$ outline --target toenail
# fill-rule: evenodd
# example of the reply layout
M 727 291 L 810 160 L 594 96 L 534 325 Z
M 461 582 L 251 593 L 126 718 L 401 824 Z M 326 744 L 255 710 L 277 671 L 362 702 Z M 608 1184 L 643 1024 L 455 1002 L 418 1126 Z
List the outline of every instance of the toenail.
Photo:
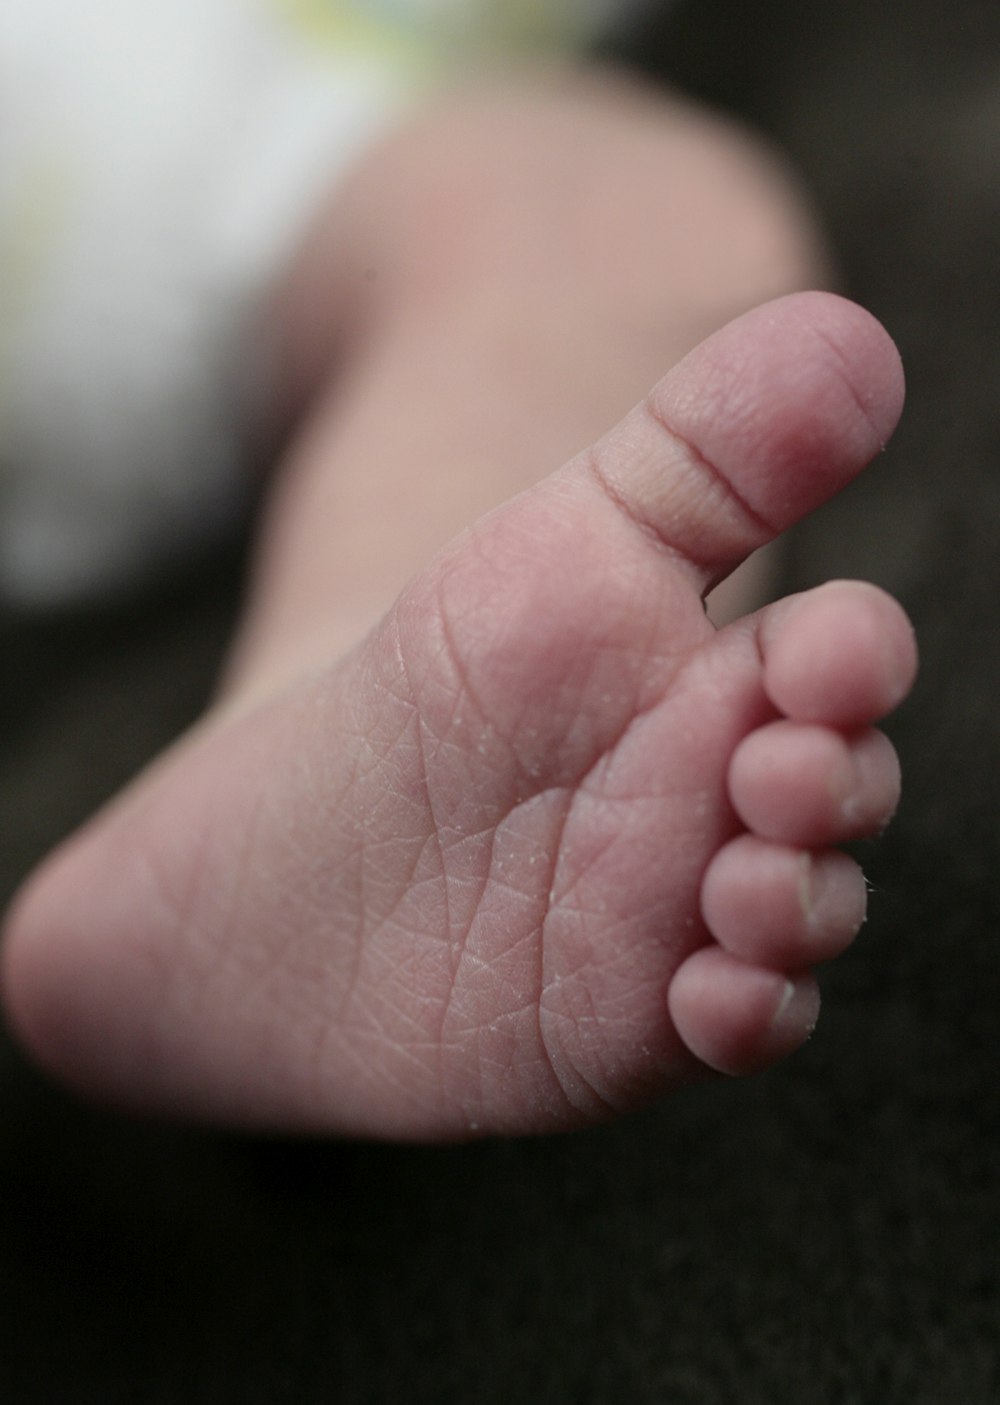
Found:
M 798 896 L 807 931 L 811 937 L 824 938 L 833 930 L 851 939 L 859 932 L 865 921 L 867 904 L 867 887 L 861 870 L 844 854 L 834 851 L 821 856 L 805 851 L 798 856 Z
M 831 768 L 828 779 L 828 793 L 844 821 L 852 822 L 856 819 L 860 800 L 861 780 L 859 770 L 846 746 L 841 743 L 835 764 Z
M 775 1029 L 781 1026 L 788 1010 L 795 998 L 796 992 L 796 985 L 790 980 L 786 979 L 779 995 L 779 1000 L 771 1021 L 771 1028 Z
M 810 1037 L 817 1024 L 819 1012 L 819 996 L 814 982 L 806 976 L 797 981 L 787 977 L 784 981 L 770 1025 L 771 1032 L 789 1040 L 804 1041 Z

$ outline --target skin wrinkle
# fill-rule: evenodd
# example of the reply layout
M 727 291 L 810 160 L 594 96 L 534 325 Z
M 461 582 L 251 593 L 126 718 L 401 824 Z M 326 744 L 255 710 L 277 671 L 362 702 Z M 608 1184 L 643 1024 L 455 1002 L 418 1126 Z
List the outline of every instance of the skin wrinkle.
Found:
M 598 1115 L 610 1117 L 620 1111 L 598 1089 L 592 1077 L 585 1072 L 582 1059 L 574 1061 L 567 1052 L 573 1045 L 572 1033 L 568 1041 L 559 1034 L 560 1027 L 568 1027 L 575 1032 L 580 1030 L 581 1022 L 577 1013 L 560 1013 L 548 1006 L 557 983 L 549 982 L 540 989 L 536 1007 L 537 1013 L 536 1019 L 540 1043 L 546 1066 L 565 1101 L 575 1114 L 585 1119 L 594 1114 L 596 1107 Z M 602 1022 L 598 1019 L 589 991 L 585 993 L 591 1006 L 594 1026 L 600 1030 Z M 572 1088 L 566 1074 L 567 1069 L 571 1070 L 575 1083 Z M 544 961 L 545 940 L 538 944 Z M 562 1056 L 555 1052 L 558 1044 Z
M 443 592 L 444 581 L 438 581 L 436 593 L 437 616 L 449 665 L 457 681 L 454 692 L 455 704 L 449 720 L 454 720 L 459 714 L 459 708 L 463 718 L 470 709 L 478 719 L 484 736 L 491 735 L 508 754 L 506 761 L 519 754 L 514 738 L 504 737 L 495 723 L 489 718 L 489 710 L 472 685 L 468 669 L 462 662 L 463 650 L 455 639 L 452 628 L 450 603 Z M 518 767 L 522 784 L 529 791 L 534 780 L 529 770 L 522 765 Z M 511 812 L 507 810 L 495 824 L 494 829 Z M 458 747 L 459 754 L 468 748 Z
M 170 947 L 162 948 L 155 943 L 144 942 L 134 944 L 130 953 L 134 961 L 137 954 L 152 973 L 153 987 L 165 993 L 158 1015 L 148 1026 L 144 1054 L 151 1081 L 157 1068 L 164 1063 L 164 1046 L 169 1047 L 170 1032 L 177 1011 L 190 1007 L 191 1001 L 182 999 L 186 986 L 177 979 L 180 966 L 173 961 L 173 952 Z M 177 922 L 176 930 L 190 932 L 194 926 L 191 916 L 197 901 L 196 892 L 201 887 L 202 863 L 194 864 L 191 880 L 184 888 L 183 895 L 176 892 L 162 865 L 156 862 L 159 857 L 159 846 L 136 844 L 135 849 L 145 880 L 142 887 L 166 914 L 169 923 Z M 155 923 L 151 922 L 148 930 L 155 930 Z
M 767 668 L 766 648 L 762 635 L 762 628 L 756 616 L 751 616 L 749 621 L 750 627 L 748 632 L 759 662 L 762 695 L 766 698 L 775 719 L 781 714 L 767 696 L 765 683 Z
M 463 965 L 471 960 L 479 964 L 480 969 L 488 969 L 496 964 L 500 953 L 494 953 L 490 958 L 470 951 L 470 947 L 474 944 L 477 921 L 484 920 L 483 909 L 487 893 L 497 888 L 498 881 L 495 875 L 497 864 L 496 854 L 498 837 L 516 814 L 528 804 L 535 804 L 549 792 L 542 792 L 526 801 L 516 804 L 501 821 L 492 828 L 489 858 L 484 868 L 484 876 L 454 974 L 452 986 L 448 993 L 440 1031 L 442 1046 L 446 1039 L 446 1024 L 453 1010 L 457 982 Z M 547 900 L 544 896 L 539 903 L 543 910 L 538 919 L 521 940 L 502 954 L 506 956 L 518 945 L 532 943 L 536 945 L 539 953 L 539 971 L 532 988 L 520 1010 L 505 1012 L 505 1018 L 514 1018 L 525 1010 L 532 1009 L 537 1010 L 541 995 L 542 935 Z M 554 855 L 550 865 L 550 875 L 541 891 L 547 895 L 550 889 L 552 872 L 558 860 L 558 843 L 548 849 Z M 485 1034 L 485 1030 L 481 1026 L 477 1030 L 477 1049 Z M 482 1067 L 481 1054 L 477 1059 L 477 1067 Z M 481 1085 L 481 1102 L 486 1095 Z M 543 1045 L 539 1037 L 539 1049 Z M 520 894 L 527 898 L 531 894 Z M 561 793 L 561 788 L 554 793 Z
M 643 537 L 668 554 L 684 569 L 689 565 L 689 556 L 673 544 L 642 515 L 636 512 L 625 497 L 604 473 L 602 465 L 602 450 L 599 443 L 589 447 L 579 456 L 579 460 L 606 499 L 641 533 Z
M 362 828 L 347 861 L 339 866 L 340 874 L 350 870 L 356 890 L 353 902 L 356 918 L 350 935 L 338 928 L 336 946 L 341 955 L 348 946 L 353 953 L 350 971 L 329 984 L 330 997 L 337 993 L 334 1011 L 324 1011 L 325 1018 L 318 1021 L 314 1067 L 321 1071 L 329 1062 L 326 1052 L 334 1043 L 342 1042 L 331 1038 L 334 1024 L 346 1022 L 361 983 L 366 950 L 364 913 L 368 911 L 370 898 L 367 889 L 366 835 Z M 355 730 L 359 745 L 352 753 L 346 786 L 332 806 L 334 813 L 348 813 L 350 791 L 370 790 L 380 766 L 385 766 L 385 756 L 362 728 Z M 320 891 L 314 898 L 314 911 L 321 912 L 330 905 Z M 397 746 L 413 718 L 405 718 L 396 739 Z M 365 750 L 373 757 L 372 765 L 366 769 L 360 762 Z M 318 886 L 321 890 L 327 876 L 324 866 L 320 869 Z M 330 797 L 322 796 L 324 806 L 331 806 Z M 331 943 L 326 941 L 323 948 L 329 951 Z M 338 903 L 342 913 L 345 905 Z
M 250 870 L 269 797 L 259 794 L 243 828 L 224 917 L 211 919 L 223 938 L 218 945 L 206 948 L 214 958 L 197 983 L 189 983 L 187 989 L 194 999 L 178 1000 L 175 983 L 168 980 L 170 970 L 163 973 L 164 990 L 171 989 L 170 997 L 164 993 L 158 1027 L 169 1032 L 180 1014 L 182 1024 L 186 1024 L 190 1013 L 210 1003 L 213 1022 L 218 1019 L 219 1005 L 211 998 L 215 972 L 222 972 L 223 986 L 228 981 L 227 967 L 238 967 L 242 998 L 232 1011 L 237 1023 L 247 1024 L 245 1013 L 255 1005 L 269 1010 L 275 1007 L 275 992 L 283 989 L 282 971 L 287 961 L 287 947 L 281 942 L 258 943 L 248 948 L 242 937 L 244 926 L 240 912 L 240 900 L 243 888 L 240 876 Z M 192 915 L 198 900 L 192 884 L 189 890 Z M 219 894 L 217 875 L 213 875 L 211 888 L 213 899 Z M 204 967 L 205 948 L 199 943 L 199 963 Z M 196 927 L 192 917 L 185 928 L 193 932 Z M 311 1056 L 303 1049 L 303 1057 L 307 1062 Z M 156 851 L 156 846 L 147 846 L 150 854 Z M 157 1046 L 162 1048 L 163 1038 L 157 1040 Z M 266 1058 L 261 1067 L 268 1067 Z
M 444 844 L 440 844 L 440 864 L 438 864 L 438 874 L 445 891 L 445 902 L 448 902 L 449 894 L 449 881 L 447 877 L 448 862 L 445 855 Z M 454 991 L 459 982 L 462 962 L 469 955 L 463 946 L 462 952 L 452 974 L 452 982 L 451 989 Z M 445 833 L 444 826 L 438 826 L 437 820 L 433 819 L 433 824 L 438 837 Z M 452 1000 L 449 1000 L 441 1017 L 441 1023 L 447 1020 L 449 1006 Z M 421 743 L 426 742 L 426 734 L 422 725 L 420 731 Z M 426 752 L 424 752 L 424 774 L 427 768 Z M 449 914 L 448 922 L 454 928 L 454 920 Z M 491 825 L 489 831 L 492 836 L 497 834 Z M 415 872 L 410 877 L 410 885 L 416 877 Z M 421 851 L 421 858 L 426 852 L 426 846 Z M 459 836 L 463 840 L 467 836 Z M 395 908 L 392 913 L 395 915 Z M 417 860 L 418 865 L 421 860 Z
M 679 446 L 691 464 L 699 468 L 724 501 L 734 505 L 762 543 L 775 535 L 775 529 L 739 494 L 723 471 L 704 454 L 672 422 L 660 402 L 655 387 L 640 404 L 641 409 L 651 423 L 665 435 L 674 450 Z M 704 571 L 718 571 L 719 562 L 696 557 L 696 545 L 692 541 L 679 556 L 685 561 L 696 564 Z M 731 567 L 731 553 L 725 553 L 727 569 Z
M 532 1024 L 536 1031 L 536 1046 L 555 1088 L 565 1092 L 548 1048 L 542 1026 L 542 1005 L 545 989 L 545 930 L 550 910 L 552 888 L 562 849 L 562 842 L 573 801 L 573 792 L 561 787 L 558 793 L 565 796 L 566 801 L 556 825 L 554 840 L 547 848 L 551 857 L 544 883 L 538 885 L 540 913 L 532 929 L 532 936 L 537 954 L 531 996 L 526 1007 L 532 1010 Z
M 570 1012 L 560 1015 L 552 1006 L 554 995 L 564 979 L 547 976 L 547 952 L 551 950 L 552 938 L 548 933 L 556 906 L 562 911 L 562 899 L 555 901 L 554 885 L 565 843 L 565 836 L 584 791 L 585 779 L 574 789 L 552 850 L 551 878 L 547 887 L 548 896 L 547 909 L 540 929 L 538 995 L 536 1005 L 536 1019 L 539 1042 L 551 1074 L 570 1107 L 578 1114 L 586 1115 L 589 1109 L 578 1100 L 579 1094 L 569 1088 L 565 1074 L 559 1071 L 564 1061 L 556 1053 L 557 1044 L 564 1050 L 572 1045 L 572 1039 L 567 1042 L 557 1034 L 558 1027 L 568 1021 L 575 1026 L 576 1022 Z M 615 1111 L 576 1062 L 570 1062 L 574 1076 L 590 1095 L 592 1101 L 601 1111 L 610 1113 Z M 590 775 L 607 756 L 607 752 L 602 755 L 591 769 Z
M 373 848 L 371 840 L 363 830 L 358 837 L 358 847 L 351 867 L 356 876 L 358 891 L 354 907 L 358 914 L 353 942 L 355 957 L 350 976 L 338 1000 L 337 1021 L 345 1024 L 363 978 L 363 969 L 369 941 L 364 915 L 371 910 L 367 881 L 370 863 L 367 857 Z M 415 705 L 405 695 L 390 688 L 386 682 L 379 680 L 379 684 L 405 712 L 403 721 L 392 743 L 383 749 L 359 729 L 360 745 L 369 750 L 374 759 L 371 767 L 364 772 L 355 764 L 348 784 L 369 793 L 377 781 L 377 770 L 389 770 L 389 760 L 397 751 L 407 733 L 419 720 Z M 329 1037 L 335 1033 L 328 1020 L 323 1046 L 343 1042 Z M 380 926 L 390 921 L 400 902 L 396 902 L 380 920 Z M 368 797 L 368 793 L 360 798 L 362 802 L 357 808 L 359 813 L 371 815 L 371 807 L 364 803 Z M 398 843 L 398 840 L 389 839 L 377 842 L 376 847 Z M 391 785 L 386 785 L 385 794 L 391 796 Z M 414 871 L 420 860 L 419 853 L 413 865 Z
M 243 889 L 242 876 L 248 872 L 267 797 L 258 793 L 241 829 L 223 912 L 218 912 L 220 892 L 217 873 L 213 871 L 210 883 L 206 879 L 209 851 L 206 845 L 195 848 L 201 861 L 194 864 L 182 898 L 169 896 L 164 873 L 156 879 L 157 867 L 152 860 L 160 852 L 156 844 L 145 845 L 144 867 L 156 883 L 157 893 L 173 906 L 174 918 L 173 929 L 188 935 L 188 948 L 196 952 L 195 961 L 202 969 L 202 979 L 190 989 L 198 993 L 195 1002 L 178 1000 L 176 975 L 179 965 L 160 963 L 159 979 L 164 990 L 159 1025 L 167 1032 L 179 1009 L 190 1009 L 202 1002 L 215 973 L 235 966 L 250 988 L 264 983 L 280 963 L 281 956 L 260 942 L 249 948 L 241 937 L 240 903 Z M 207 944 L 196 939 L 200 924 L 196 920 L 196 912 L 204 904 L 204 889 L 209 891 L 212 916 L 209 926 L 220 933 L 220 942 Z M 206 955 L 212 958 L 206 967 Z
M 480 535 L 472 534 L 471 541 L 479 556 L 500 579 L 510 579 L 513 569 L 509 561 L 497 561 L 480 549 Z M 457 672 L 463 673 L 463 686 L 469 689 L 481 717 L 486 718 L 489 712 L 481 700 L 473 694 L 469 682 L 468 672 L 459 665 L 458 659 L 462 651 L 451 638 L 451 657 Z M 451 628 L 455 615 L 454 603 L 441 591 L 438 595 L 438 607 L 447 622 L 447 628 Z M 506 735 L 494 724 L 490 724 L 501 740 L 513 753 L 517 752 L 517 735 Z M 602 643 L 589 651 L 595 655 L 606 655 L 612 646 Z M 587 684 L 574 680 L 573 687 L 574 694 Z M 545 549 L 545 541 L 538 541 L 539 552 Z M 528 700 L 528 707 L 534 707 L 534 700 Z M 531 773 L 525 768 L 525 776 L 531 777 Z M 640 648 L 635 651 L 640 654 Z
M 213 925 L 222 935 L 216 951 L 216 965 L 220 965 L 226 956 L 240 967 L 246 981 L 264 981 L 279 966 L 285 955 L 284 951 L 275 951 L 272 943 L 258 943 L 252 948 L 248 948 L 234 928 L 243 928 L 241 897 L 244 889 L 243 876 L 251 871 L 251 855 L 259 842 L 258 838 L 268 797 L 262 793 L 256 796 L 255 802 L 245 819 L 233 866 L 231 890 L 225 916 L 213 920 Z M 217 877 L 213 883 L 213 893 L 218 891 Z M 253 959 L 256 954 L 264 958 L 263 962 Z
M 570 1013 L 551 1012 L 550 1018 L 554 1030 L 561 1025 L 570 1031 L 569 1038 L 565 1041 L 566 1047 L 593 1048 L 592 1039 L 583 1032 L 589 1028 L 600 1037 L 608 1023 L 608 1011 L 600 1015 L 595 1004 L 592 985 L 585 980 L 574 980 L 574 989 L 576 1008 Z M 598 1089 L 596 1078 L 585 1071 L 580 1060 L 567 1059 L 575 1078 L 596 1107 L 605 1115 L 618 1115 L 626 1109 L 625 1098 L 617 1103 Z M 588 1115 L 593 1111 L 577 1093 L 570 1094 L 562 1078 L 561 1085 L 566 1096 L 579 1114 Z M 605 1070 L 611 1060 L 605 1058 L 600 1061 L 600 1067 Z M 590 1063 L 598 1064 L 592 1053 Z
M 390 1049 L 405 1061 L 420 1067 L 422 1074 L 430 1072 L 427 1059 L 419 1051 L 435 1047 L 427 1037 L 422 1005 L 434 1005 L 437 996 L 430 995 L 421 1000 L 418 994 L 414 1005 L 414 985 L 405 979 L 411 963 L 418 959 L 415 953 L 410 959 L 397 962 L 387 971 L 385 980 L 375 980 L 371 986 L 371 998 L 356 1008 L 355 1016 L 340 1026 L 327 1026 L 325 1030 L 324 1050 L 336 1049 L 338 1063 L 345 1053 L 359 1066 L 363 1085 L 368 1082 L 370 1071 L 366 1065 L 363 1048 L 366 1041 L 374 1041 L 379 1051 L 379 1079 L 395 1083 L 393 1071 L 394 1059 L 382 1059 L 382 1051 Z M 407 985 L 406 1000 L 399 1000 L 397 988 L 401 980 Z M 328 1066 L 325 1052 L 321 1063 Z
M 357 917 L 354 925 L 353 946 L 355 954 L 350 975 L 338 1002 L 337 1019 L 341 1021 L 345 1020 L 362 980 L 364 963 L 368 948 L 369 935 L 366 929 L 365 914 L 371 910 L 367 877 L 369 869 L 368 855 L 371 851 L 371 843 L 366 844 L 366 834 L 362 831 L 358 837 L 357 850 L 351 865 L 354 872 L 358 890 L 355 902 Z M 394 906 L 381 921 L 389 920 L 394 910 Z
M 386 764 L 386 755 L 394 755 L 413 720 L 412 715 L 403 718 L 395 737 L 384 747 L 375 741 L 370 730 L 360 726 L 351 729 L 350 734 L 355 744 L 349 748 L 340 748 L 340 755 L 347 749 L 350 753 L 350 769 L 344 789 L 345 793 L 358 784 L 368 784 Z M 383 714 L 381 708 L 378 713 L 380 719 Z M 412 706 L 408 710 L 414 712 Z
M 580 697 L 594 691 L 594 673 L 607 655 L 606 649 L 597 649 L 583 664 L 585 672 L 580 679 L 573 678 L 572 693 Z M 535 768 L 520 760 L 520 772 L 525 778 L 525 788 L 531 788 L 531 785 L 538 785 L 538 778 L 534 775 Z M 564 747 L 574 731 L 574 722 L 580 722 L 581 711 L 578 707 L 572 721 L 563 726 L 560 742 Z M 514 754 L 518 754 L 518 736 L 531 736 L 532 728 L 515 724 L 515 735 L 508 745 Z M 545 790 L 556 788 L 572 790 L 581 782 L 570 772 L 570 780 L 559 787 L 545 787 L 545 789 L 534 794 L 544 794 Z M 590 767 L 591 762 L 584 762 L 584 777 Z M 534 707 L 534 700 L 525 703 L 525 713 L 528 707 Z M 598 761 L 603 753 L 598 742 Z M 562 767 L 556 767 L 553 759 L 552 769 L 562 770 Z M 529 795 L 518 800 L 518 805 L 524 799 L 530 799 Z M 591 719 L 586 720 L 589 729 L 591 724 Z M 599 652 L 602 658 L 596 658 Z
M 377 1064 L 377 1086 L 380 1090 L 397 1089 L 409 1105 L 420 1104 L 431 1108 L 432 1098 L 426 1087 L 427 1059 L 421 1054 L 425 1044 L 421 1039 L 400 1037 L 406 1012 L 393 1009 L 392 1018 L 387 1021 L 372 1012 L 364 1022 L 332 1032 L 341 1037 L 341 1048 L 337 1057 L 356 1070 L 356 1085 L 364 1089 L 371 1087 L 372 1068 Z M 367 1047 L 373 1042 L 378 1060 L 372 1060 Z M 390 1050 L 394 1057 L 382 1058 L 383 1053 Z M 409 1072 L 417 1068 L 418 1076 L 414 1079 Z
M 619 706 L 628 717 L 620 731 L 608 740 L 595 742 L 589 750 L 589 754 L 574 767 L 567 780 L 557 787 L 548 786 L 534 793 L 541 794 L 553 788 L 576 790 L 585 784 L 595 768 L 611 753 L 619 747 L 631 728 L 664 702 L 671 691 L 685 660 L 680 652 L 663 660 L 675 669 L 665 686 L 650 701 L 641 702 L 636 689 Z M 582 699 L 586 693 L 594 691 L 593 681 L 594 671 L 609 653 L 623 652 L 629 658 L 636 657 L 646 660 L 653 652 L 644 636 L 632 649 L 620 650 L 615 646 L 598 645 L 592 652 L 592 658 L 588 661 L 586 678 L 573 680 L 572 693 Z M 532 770 L 522 763 L 520 770 L 529 787 L 538 782 Z M 516 739 L 511 737 L 505 744 L 516 755 L 518 749 Z M 519 798 L 518 804 L 533 797 L 526 795 Z
M 452 669 L 459 679 L 461 688 L 485 726 L 489 728 L 515 758 L 519 751 L 516 736 L 505 736 L 495 724 L 488 721 L 489 711 L 471 685 L 468 670 L 461 662 L 462 650 L 452 635 L 450 626 L 451 602 L 439 587 L 436 602 Z M 637 675 L 650 673 L 650 657 L 658 654 L 662 663 L 677 670 L 699 641 L 692 640 L 681 644 L 676 651 L 664 655 L 662 650 L 653 650 L 652 641 L 657 632 L 657 621 L 650 610 L 648 624 L 642 636 L 634 641 L 625 652 L 629 658 L 638 660 L 642 666 L 631 670 Z M 568 783 L 575 786 L 607 750 L 613 750 L 622 738 L 618 736 L 601 748 L 593 758 L 582 762 L 577 773 Z M 627 701 L 626 710 L 632 712 L 632 720 L 636 720 L 660 701 L 659 696 L 644 706 L 634 697 Z M 619 646 L 603 642 L 592 647 L 592 667 L 596 667 L 599 660 L 605 660 L 610 652 L 618 650 Z M 532 768 L 520 763 L 522 788 L 529 790 L 537 783 Z M 572 690 L 577 699 L 587 693 L 589 686 L 589 679 L 574 679 Z M 630 622 L 630 628 L 635 631 L 636 617 Z M 647 618 L 645 611 L 637 618 Z
M 721 469 L 701 452 L 694 443 L 676 427 L 660 402 L 658 393 L 659 387 L 655 387 L 640 403 L 640 408 L 650 422 L 666 436 L 675 456 L 678 446 L 691 463 L 701 469 L 726 500 L 734 504 L 761 540 L 768 540 L 775 535 L 775 527 L 756 512 L 735 488 Z M 676 546 L 672 548 L 681 559 L 688 562 L 693 559 L 690 545 L 682 554 Z M 718 566 L 717 562 L 698 562 L 705 569 Z
M 472 687 L 467 668 L 463 665 L 462 652 L 454 637 L 449 606 L 444 593 L 444 579 L 440 578 L 435 582 L 435 616 L 440 628 L 442 648 L 442 653 L 455 680 L 453 690 L 454 705 L 448 721 L 453 724 L 461 706 L 464 712 L 468 703 L 484 729 L 496 734 L 496 729 L 489 719 L 488 711 Z M 407 669 L 407 680 L 411 688 L 411 694 L 415 700 L 418 695 L 410 677 L 407 661 L 403 660 L 403 667 Z M 422 710 L 416 701 L 415 706 L 422 727 L 426 726 Z
M 856 386 L 852 369 L 846 360 L 842 349 L 824 327 L 821 320 L 817 319 L 812 331 L 831 353 L 836 366 L 839 383 L 847 390 L 852 401 L 858 409 L 862 416 L 880 450 L 884 450 L 886 446 L 885 436 L 874 420 L 870 406 L 866 404 Z
M 442 1106 L 447 1103 L 445 1046 L 445 1031 L 453 1005 L 471 929 L 467 927 L 463 935 L 455 942 L 446 860 L 441 840 L 442 824 L 437 814 L 429 776 L 428 756 L 426 746 L 427 726 L 419 706 L 414 702 L 424 801 L 432 832 L 436 839 L 445 916 L 446 939 L 449 945 L 451 974 L 437 1021 L 437 1052 L 435 1068 L 438 1091 Z M 468 698 L 485 722 L 485 713 L 475 697 L 460 663 L 459 654 L 451 636 L 448 619 L 439 581 L 436 617 L 439 621 L 443 646 L 454 677 L 459 681 L 453 695 L 455 699 L 449 722 L 453 724 L 463 697 Z M 397 623 L 398 659 L 412 699 L 417 697 Z M 496 842 L 496 826 L 491 833 L 490 864 Z M 405 889 L 400 895 L 398 906 L 406 895 Z M 489 883 L 486 877 L 483 890 Z
M 356 863 L 358 892 L 357 903 L 357 917 L 353 925 L 355 929 L 351 943 L 354 955 L 347 981 L 337 1002 L 336 1021 L 343 1024 L 347 1021 L 350 1009 L 360 982 L 364 957 L 365 938 L 363 913 L 367 911 L 368 897 L 366 887 L 364 855 L 364 839 L 360 841 Z
M 160 861 L 162 856 L 159 845 L 138 842 L 134 846 L 134 858 L 142 875 L 141 889 L 144 893 L 143 909 L 150 916 L 149 929 L 156 930 L 157 922 L 153 915 L 158 907 L 167 915 L 166 928 L 190 933 L 194 926 L 192 915 L 199 900 L 198 895 L 203 886 L 205 846 L 200 844 L 193 849 L 198 859 L 192 863 L 187 880 L 180 891 L 173 879 L 173 871 Z M 132 947 L 133 954 L 139 951 L 156 972 L 158 981 L 167 981 L 176 970 L 169 948 L 157 958 L 155 944 L 143 943 Z M 136 833 L 132 828 L 129 838 Z

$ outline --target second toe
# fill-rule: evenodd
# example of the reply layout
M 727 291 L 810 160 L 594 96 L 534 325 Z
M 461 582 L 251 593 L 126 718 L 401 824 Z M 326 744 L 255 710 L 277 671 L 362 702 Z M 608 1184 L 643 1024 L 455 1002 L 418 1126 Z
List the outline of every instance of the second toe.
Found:
M 894 748 L 885 735 L 872 727 L 845 734 L 827 727 L 782 719 L 752 731 L 735 750 L 730 764 L 728 784 L 731 803 L 748 830 L 766 840 L 808 848 L 826 847 L 879 833 L 890 820 L 898 804 L 900 792 L 900 769 Z

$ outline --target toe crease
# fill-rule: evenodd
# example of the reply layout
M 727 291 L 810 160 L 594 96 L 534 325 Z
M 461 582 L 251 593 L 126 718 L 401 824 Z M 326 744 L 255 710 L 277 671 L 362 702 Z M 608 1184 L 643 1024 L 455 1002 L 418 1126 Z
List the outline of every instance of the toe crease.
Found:
M 880 449 L 885 449 L 886 437 L 874 419 L 870 408 L 865 402 L 855 383 L 851 365 L 837 341 L 820 325 L 814 325 L 814 332 L 828 349 L 836 364 L 836 369 L 843 385 L 864 420 Z
M 703 453 L 672 421 L 656 399 L 655 394 L 650 393 L 641 403 L 644 412 L 652 423 L 668 438 L 672 445 L 679 446 L 692 462 L 698 466 L 704 473 L 738 509 L 757 532 L 769 539 L 775 535 L 775 527 L 760 514 L 733 485 L 728 475 Z
M 674 543 L 643 514 L 637 511 L 633 505 L 608 477 L 602 467 L 597 446 L 591 446 L 583 456 L 584 465 L 597 486 L 610 503 L 648 540 L 659 549 L 664 550 L 681 563 L 687 563 L 691 558 Z

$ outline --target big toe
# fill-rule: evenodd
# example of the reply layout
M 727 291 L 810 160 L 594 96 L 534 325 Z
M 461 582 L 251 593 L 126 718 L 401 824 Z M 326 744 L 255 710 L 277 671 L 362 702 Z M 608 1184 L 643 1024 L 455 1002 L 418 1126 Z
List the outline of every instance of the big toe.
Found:
M 784 297 L 747 313 L 711 336 L 675 367 L 637 408 L 584 458 L 588 473 L 643 531 L 675 552 L 690 566 L 702 591 L 724 577 L 738 562 L 843 488 L 885 445 L 899 418 L 903 400 L 903 374 L 897 351 L 881 325 L 860 307 L 830 293 L 805 293 Z M 579 470 L 579 459 L 566 472 Z

